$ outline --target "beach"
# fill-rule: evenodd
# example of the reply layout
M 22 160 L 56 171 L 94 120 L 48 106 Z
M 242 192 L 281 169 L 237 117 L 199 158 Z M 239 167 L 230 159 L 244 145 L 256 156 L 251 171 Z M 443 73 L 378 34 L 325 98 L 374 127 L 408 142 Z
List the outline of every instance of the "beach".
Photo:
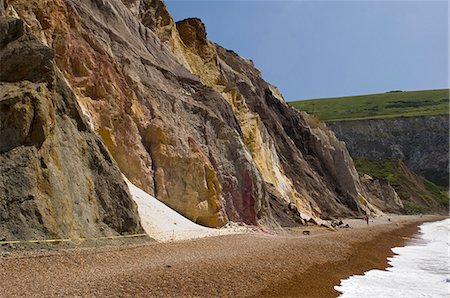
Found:
M 195 296 L 272 297 L 276 296 L 293 297 L 335 297 L 339 294 L 333 287 L 346 277 L 376 268 L 383 269 L 387 266 L 386 258 L 392 254 L 391 247 L 404 245 L 417 231 L 419 223 L 443 219 L 437 216 L 392 216 L 390 222 L 387 215 L 366 224 L 362 219 L 343 220 L 353 227 L 335 232 L 315 227 L 305 228 L 310 230 L 311 235 L 303 235 L 301 228 L 286 235 L 275 235 L 268 233 L 252 233 L 204 238 L 177 242 L 128 244 L 117 246 L 104 246 L 37 252 L 4 252 L 0 254 L 0 297 L 20 296 L 131 296 L 135 297 L 152 296 Z

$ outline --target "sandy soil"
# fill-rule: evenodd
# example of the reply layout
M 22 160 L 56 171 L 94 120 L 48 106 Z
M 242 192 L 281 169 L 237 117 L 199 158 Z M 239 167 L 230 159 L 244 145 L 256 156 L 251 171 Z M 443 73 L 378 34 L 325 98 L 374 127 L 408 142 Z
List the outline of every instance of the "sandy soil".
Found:
M 25 296 L 88 296 L 116 297 L 183 296 L 272 297 L 276 296 L 295 297 L 335 297 L 339 294 L 333 288 L 342 278 L 374 268 L 383 268 L 387 266 L 386 257 L 391 254 L 390 247 L 402 245 L 416 232 L 418 223 L 439 219 L 438 217 L 393 217 L 389 223 L 386 217 L 378 219 L 367 226 L 364 221 L 355 219 L 347 221 L 355 228 L 340 230 L 336 233 L 310 226 L 311 236 L 304 236 L 301 231 L 291 231 L 291 235 L 279 236 L 259 233 L 224 236 L 169 243 L 153 243 L 119 246 L 105 246 L 93 248 L 72 249 L 48 252 L 19 252 L 0 255 L 0 297 Z
M 220 229 L 208 228 L 197 224 L 185 217 L 134 185 L 123 175 L 124 180 L 126 181 L 133 199 L 137 205 L 141 223 L 147 235 L 159 242 L 164 242 L 185 240 L 215 236 L 246 233 L 252 230 L 252 227 L 247 227 L 235 225 L 228 225 Z

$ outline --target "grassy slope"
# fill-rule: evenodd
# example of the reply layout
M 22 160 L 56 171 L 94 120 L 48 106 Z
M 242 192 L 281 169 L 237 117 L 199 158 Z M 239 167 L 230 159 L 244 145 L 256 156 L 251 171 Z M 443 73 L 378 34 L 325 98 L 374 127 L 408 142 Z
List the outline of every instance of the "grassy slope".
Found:
M 354 162 L 358 172 L 368 174 L 374 178 L 387 180 L 394 188 L 398 194 L 404 205 L 406 213 L 422 213 L 444 208 L 448 207 L 448 199 L 435 184 L 418 176 L 412 172 L 399 160 L 371 160 L 364 158 L 354 158 Z
M 290 102 L 288 103 L 298 109 L 320 117 L 321 120 L 326 121 L 368 119 L 391 118 L 436 115 L 444 115 L 449 114 L 449 89 L 442 89 L 440 90 L 409 91 L 407 92 L 391 92 L 382 94 L 378 94 L 335 98 L 329 98 L 306 100 Z

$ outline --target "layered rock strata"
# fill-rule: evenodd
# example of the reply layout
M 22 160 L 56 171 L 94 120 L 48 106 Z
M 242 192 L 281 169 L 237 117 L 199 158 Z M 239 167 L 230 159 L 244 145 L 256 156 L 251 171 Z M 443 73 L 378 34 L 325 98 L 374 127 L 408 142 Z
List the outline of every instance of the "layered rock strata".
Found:
M 303 218 L 354 215 L 363 212 L 381 212 L 371 202 L 372 195 L 363 187 L 345 146 L 322 124 L 304 113 L 299 113 L 287 105 L 275 87 L 264 81 L 252 62 L 207 40 L 205 26 L 197 19 L 190 19 L 175 23 L 161 1 L 145 0 L 26 0 L 10 0 L 5 3 L 5 14 L 23 19 L 25 30 L 54 55 L 54 60 L 61 74 L 43 73 L 43 77 L 58 77 L 72 93 L 73 103 L 89 133 L 97 142 L 85 150 L 98 150 L 113 158 L 108 161 L 115 170 L 116 163 L 122 173 L 135 185 L 193 221 L 207 226 L 218 227 L 230 221 L 242 222 L 253 225 L 276 225 L 280 222 L 293 222 L 282 210 L 289 203 L 294 203 Z M 5 70 L 6 74 L 34 76 L 35 72 L 26 68 L 33 65 L 21 65 L 17 71 Z M 136 208 L 131 203 L 122 218 L 134 218 Z M 125 191 L 121 202 L 128 204 L 130 195 Z M 121 190 L 124 182 L 119 178 L 115 189 Z M 101 175 L 106 181 L 115 174 Z M 138 229 L 138 223 L 134 224 L 128 229 Z M 66 157 L 76 153 L 67 152 Z M 92 134 L 91 129 L 101 140 Z M 83 200 L 90 196 L 82 195 Z
M 441 185 L 448 185 L 449 181 L 449 115 L 431 116 L 414 117 L 391 119 L 380 119 L 349 121 L 331 122 L 327 124 L 339 138 L 345 142 L 350 153 L 354 157 L 363 157 L 371 159 L 397 159 L 401 160 L 412 170 L 419 175 Z
M 27 240 L 50 238 L 74 238 L 137 233 L 142 231 L 136 207 L 122 178 L 120 171 L 101 140 L 91 129 L 80 108 L 76 97 L 62 74 L 54 64 L 55 51 L 41 43 L 36 37 L 25 32 L 23 22 L 19 19 L 0 17 L 0 238 L 10 240 L 14 239 Z
M 55 1 L 44 3 L 40 1 L 9 1 L 8 10 L 17 12 L 26 22 L 32 32 L 55 50 L 57 63 L 78 97 L 81 107 L 90 118 L 95 131 L 99 134 L 122 171 L 130 181 L 195 222 L 210 226 L 220 226 L 231 220 L 257 225 L 257 215 L 267 201 L 262 186 L 260 175 L 241 138 L 241 131 L 229 106 L 218 93 L 204 85 L 182 65 L 166 46 L 152 32 L 136 19 L 130 10 L 119 1 Z
M 403 213 L 404 209 L 403 203 L 395 189 L 390 184 L 387 180 L 376 179 L 366 174 L 362 174 L 360 178 L 365 192 L 371 194 L 371 203 L 379 209 L 386 212 L 395 213 Z
M 360 196 L 372 197 L 362 192 L 358 176 L 346 149 L 322 123 L 317 122 L 305 113 L 298 113 L 288 106 L 276 88 L 263 80 L 260 73 L 254 66 L 252 61 L 241 58 L 235 53 L 207 40 L 204 26 L 199 19 L 187 19 L 177 23 L 177 29 L 186 46 L 186 59 L 190 64 L 191 69 L 199 76 L 202 82 L 219 91 L 231 106 L 242 129 L 245 142 L 266 184 L 269 194 L 287 202 L 294 202 L 300 211 L 309 215 L 320 215 L 324 217 L 335 214 L 364 210 L 366 205 L 358 205 Z

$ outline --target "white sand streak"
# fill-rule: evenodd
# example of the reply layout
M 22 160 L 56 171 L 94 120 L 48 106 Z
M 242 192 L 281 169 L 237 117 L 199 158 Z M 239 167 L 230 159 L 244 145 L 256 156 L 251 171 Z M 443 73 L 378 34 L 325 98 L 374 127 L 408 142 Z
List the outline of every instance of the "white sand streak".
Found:
M 178 213 L 147 193 L 134 185 L 125 178 L 132 196 L 138 207 L 138 211 L 143 228 L 148 235 L 158 241 L 164 242 L 178 240 L 183 240 L 213 236 L 243 233 L 249 230 L 244 227 L 230 227 L 218 229 L 209 228 L 201 226 L 191 221 Z

